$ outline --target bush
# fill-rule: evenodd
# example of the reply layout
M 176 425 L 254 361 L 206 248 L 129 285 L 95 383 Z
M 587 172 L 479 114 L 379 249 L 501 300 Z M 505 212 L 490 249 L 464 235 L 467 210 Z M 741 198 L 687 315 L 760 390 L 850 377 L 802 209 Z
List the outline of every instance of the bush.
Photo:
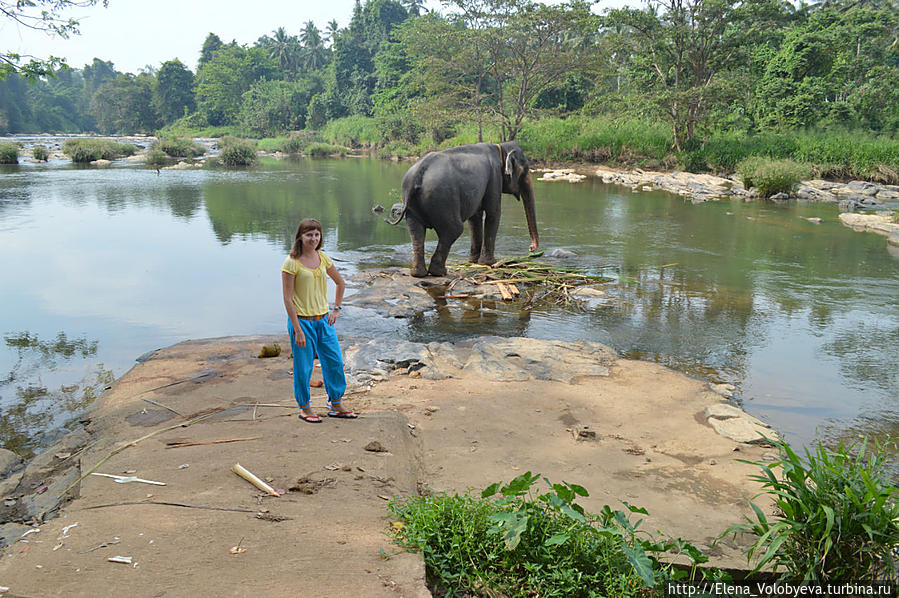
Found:
M 45 162 L 48 161 L 50 154 L 49 150 L 43 145 L 35 145 L 32 149 L 32 155 L 34 159 Z
M 340 146 L 316 142 L 307 145 L 305 152 L 308 156 L 323 157 L 337 155 L 344 156 L 347 152 L 348 148 Z
M 766 494 L 774 499 L 779 518 L 770 522 L 763 510 L 752 502 L 755 519 L 746 518 L 749 523 L 732 527 L 729 532 L 754 534 L 759 537 L 750 550 L 749 556 L 762 555 L 753 571 L 766 567 L 784 568 L 781 578 L 789 581 L 836 582 L 870 580 L 897 581 L 895 548 L 899 543 L 899 506 L 896 502 L 896 488 L 890 484 L 886 448 L 878 445 L 869 453 L 866 441 L 846 447 L 841 441 L 836 450 L 830 451 L 819 445 L 813 455 L 806 450 L 802 459 L 785 443 L 777 442 L 781 460 L 773 463 L 751 463 L 761 468 L 763 474 L 750 477 L 762 483 Z
M 152 147 L 147 153 L 146 164 L 153 166 L 160 166 L 165 165 L 169 162 L 169 158 L 167 154 L 158 148 Z
M 257 160 L 256 151 L 256 145 L 253 141 L 229 137 L 224 137 L 219 143 L 219 147 L 221 147 L 220 160 L 225 166 L 247 166 L 255 164 Z
M 484 490 L 479 499 L 468 496 L 435 495 L 412 498 L 389 507 L 402 520 L 392 526 L 395 541 L 403 547 L 421 552 L 425 562 L 427 578 L 435 596 L 450 595 L 492 596 L 644 596 L 670 576 L 671 569 L 646 552 L 679 552 L 694 564 L 707 560 L 697 549 L 680 540 L 669 542 L 640 540 L 626 513 L 605 508 L 600 516 L 591 515 L 575 502 L 578 497 L 589 495 L 583 487 L 569 483 L 553 484 L 543 478 L 551 489 L 541 494 L 533 488 L 542 477 L 529 471 L 505 485 L 494 484 Z M 629 508 L 633 512 L 645 513 L 645 509 Z
M 386 159 L 392 159 L 405 158 L 417 155 L 414 147 L 409 143 L 401 141 L 393 141 L 388 143 L 377 151 L 377 155 L 379 158 Z
M 378 127 L 376 119 L 359 115 L 356 115 L 329 121 L 321 131 L 322 137 L 330 143 L 350 147 L 361 147 L 365 146 L 372 147 L 376 145 L 379 139 Z
M 18 164 L 19 146 L 14 143 L 0 143 L 0 164 Z
M 794 186 L 802 180 L 811 176 L 811 168 L 807 165 L 798 163 L 791 160 L 777 160 L 760 157 L 753 157 L 744 160 L 737 165 L 737 172 L 746 188 L 755 187 L 761 196 L 766 198 L 778 193 L 790 193 Z
M 63 153 L 76 163 L 86 163 L 102 159 L 110 160 L 127 156 L 133 155 L 137 148 L 131 144 L 123 144 L 111 141 L 99 139 L 80 138 L 67 140 L 63 147 Z
M 206 153 L 206 149 L 202 146 L 193 142 L 191 139 L 178 137 L 167 137 L 154 142 L 151 146 L 151 150 L 156 149 L 171 157 L 180 158 L 189 157 L 191 158 L 200 156 Z

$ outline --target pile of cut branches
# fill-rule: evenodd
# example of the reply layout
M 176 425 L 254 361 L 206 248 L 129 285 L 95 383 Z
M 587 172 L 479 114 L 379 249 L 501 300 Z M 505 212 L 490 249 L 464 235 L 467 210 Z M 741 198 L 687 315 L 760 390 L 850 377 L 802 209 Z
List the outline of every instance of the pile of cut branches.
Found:
M 520 293 L 518 286 L 522 286 L 530 291 L 526 308 L 538 301 L 547 301 L 565 306 L 573 305 L 572 292 L 583 286 L 609 283 L 614 280 L 608 277 L 590 274 L 568 267 L 563 267 L 536 261 L 541 254 L 504 259 L 492 265 L 462 264 L 451 269 L 455 277 L 446 288 L 446 297 L 458 297 L 450 294 L 454 286 L 463 280 L 476 285 L 496 285 L 504 299 L 512 299 Z

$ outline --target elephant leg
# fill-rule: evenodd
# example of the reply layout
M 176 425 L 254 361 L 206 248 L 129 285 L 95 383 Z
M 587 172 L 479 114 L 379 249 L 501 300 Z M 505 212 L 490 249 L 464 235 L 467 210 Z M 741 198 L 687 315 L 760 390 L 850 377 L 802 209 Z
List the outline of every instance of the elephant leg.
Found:
M 407 217 L 407 225 L 410 235 L 413 253 L 412 264 L 410 270 L 411 277 L 423 277 L 427 276 L 424 254 L 425 235 L 426 231 L 425 227 L 416 220 Z
M 430 265 L 428 269 L 429 274 L 435 276 L 445 276 L 447 271 L 445 263 L 452 245 L 461 234 L 463 230 L 463 226 L 461 222 L 451 224 L 448 228 L 438 231 L 438 245 L 431 259 Z
M 496 237 L 497 237 L 500 219 L 500 214 L 498 209 L 494 212 L 487 212 L 485 217 L 483 241 L 483 248 L 480 256 L 479 263 L 490 265 L 496 262 L 494 255 Z
M 482 220 L 483 216 L 481 212 L 478 212 L 468 220 L 469 224 L 471 241 L 470 248 L 470 254 L 469 261 L 472 263 L 477 263 L 481 254 L 482 241 L 483 237 L 483 224 Z

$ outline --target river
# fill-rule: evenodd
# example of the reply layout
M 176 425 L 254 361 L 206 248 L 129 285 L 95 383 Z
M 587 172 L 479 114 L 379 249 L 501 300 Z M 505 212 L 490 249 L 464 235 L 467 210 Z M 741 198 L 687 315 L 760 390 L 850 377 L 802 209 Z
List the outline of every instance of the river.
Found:
M 536 183 L 538 223 L 542 249 L 566 248 L 578 256 L 559 262 L 616 277 L 607 298 L 585 311 L 544 306 L 527 313 L 509 305 L 476 317 L 462 300 L 413 320 L 384 319 L 350 306 L 341 318 L 341 334 L 353 336 L 391 335 L 417 341 L 461 339 L 476 334 L 598 341 L 614 347 L 624 356 L 655 361 L 710 381 L 732 383 L 746 411 L 772 424 L 791 444 L 854 437 L 861 433 L 892 438 L 899 428 L 899 259 L 890 254 L 882 237 L 854 232 L 838 223 L 835 205 L 725 201 L 694 205 L 668 193 L 632 191 L 590 179 L 583 183 Z M 283 160 L 265 158 L 256 169 L 161 171 L 117 162 L 110 168 L 77 167 L 63 161 L 0 168 L 0 334 L 0 436 L 7 447 L 22 450 L 51 440 L 53 430 L 80 412 L 111 376 L 122 375 L 142 353 L 187 339 L 285 331 L 279 269 L 299 219 L 318 217 L 324 225 L 325 248 L 345 274 L 406 258 L 410 247 L 405 227 L 390 227 L 371 207 L 397 202 L 401 179 L 409 164 L 355 158 Z M 513 197 L 505 197 L 497 256 L 523 255 L 528 243 L 524 214 Z M 463 260 L 468 248 L 467 231 L 454 246 L 452 258 Z

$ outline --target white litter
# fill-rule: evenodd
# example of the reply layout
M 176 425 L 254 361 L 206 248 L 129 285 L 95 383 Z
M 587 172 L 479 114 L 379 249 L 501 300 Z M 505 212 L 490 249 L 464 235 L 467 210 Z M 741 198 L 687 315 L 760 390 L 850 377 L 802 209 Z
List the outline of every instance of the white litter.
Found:
M 111 474 L 97 473 L 92 473 L 91 475 L 113 478 L 118 483 L 125 483 L 136 482 L 156 485 L 165 486 L 167 483 L 162 482 L 143 479 L 133 476 L 120 476 Z
M 20 539 L 33 533 L 37 533 L 41 530 L 38 528 L 34 528 L 28 531 L 27 531 L 20 536 Z
M 115 556 L 107 559 L 110 563 L 111 562 L 126 564 L 132 564 L 132 557 L 128 556 Z

